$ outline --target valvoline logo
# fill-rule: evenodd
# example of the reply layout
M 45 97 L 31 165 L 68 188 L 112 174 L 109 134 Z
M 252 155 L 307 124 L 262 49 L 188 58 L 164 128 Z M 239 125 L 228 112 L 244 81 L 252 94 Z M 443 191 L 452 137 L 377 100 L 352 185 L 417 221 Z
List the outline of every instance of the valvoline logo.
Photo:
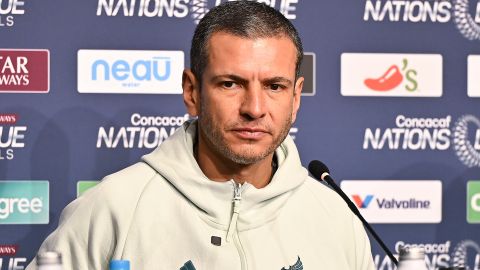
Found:
M 360 195 L 352 195 L 352 197 L 358 209 L 359 208 L 367 208 L 372 200 L 373 199 L 373 195 L 367 195 L 363 200 Z
M 343 180 L 341 183 L 341 188 L 352 200 L 367 221 L 371 223 L 439 223 L 442 219 L 442 182 L 439 180 Z

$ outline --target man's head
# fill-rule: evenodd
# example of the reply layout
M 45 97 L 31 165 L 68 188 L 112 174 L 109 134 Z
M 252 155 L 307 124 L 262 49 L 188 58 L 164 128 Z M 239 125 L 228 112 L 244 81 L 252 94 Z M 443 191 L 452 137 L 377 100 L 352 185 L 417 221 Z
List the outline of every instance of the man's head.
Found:
M 229 161 L 238 164 L 252 164 L 273 156 L 273 152 L 286 137 L 300 105 L 300 95 L 303 84 L 303 78 L 299 78 L 298 71 L 303 53 L 301 43 L 296 31 L 289 21 L 277 11 L 265 5 L 249 1 L 225 3 L 211 10 L 200 22 L 192 42 L 191 59 L 192 70 L 185 70 L 183 78 L 184 100 L 190 114 L 199 118 L 198 146 L 202 153 L 219 162 Z
M 303 49 L 301 40 L 295 28 L 289 20 L 284 17 L 281 13 L 266 5 L 251 1 L 236 1 L 225 3 L 218 7 L 214 8 L 206 14 L 204 18 L 199 23 L 195 31 L 192 41 L 190 53 L 191 69 L 197 79 L 201 81 L 203 72 L 208 62 L 208 46 L 210 38 L 214 33 L 221 32 L 225 32 L 239 37 L 251 39 L 283 36 L 291 40 L 295 46 L 297 51 L 296 60 L 296 78 L 298 78 L 300 66 L 303 58 Z

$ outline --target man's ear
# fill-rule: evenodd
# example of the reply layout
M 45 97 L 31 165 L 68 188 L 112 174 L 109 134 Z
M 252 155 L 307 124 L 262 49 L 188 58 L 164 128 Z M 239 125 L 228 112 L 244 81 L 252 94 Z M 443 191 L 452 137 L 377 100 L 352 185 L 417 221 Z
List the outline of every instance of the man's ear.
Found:
M 200 87 L 199 82 L 196 77 L 190 69 L 185 69 L 183 72 L 182 79 L 183 97 L 185 105 L 189 114 L 194 117 L 199 115 L 200 111 Z
M 295 85 L 293 100 L 292 119 L 292 123 L 295 122 L 297 113 L 299 109 L 302 90 L 303 89 L 304 77 L 300 77 L 296 80 Z

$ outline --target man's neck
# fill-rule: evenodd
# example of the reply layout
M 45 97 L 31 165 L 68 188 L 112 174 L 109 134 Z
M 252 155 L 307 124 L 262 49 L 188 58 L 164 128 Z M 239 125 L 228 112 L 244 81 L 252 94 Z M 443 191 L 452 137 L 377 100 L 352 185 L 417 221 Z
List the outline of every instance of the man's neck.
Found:
M 228 181 L 231 179 L 238 183 L 248 182 L 257 188 L 262 188 L 268 185 L 275 171 L 275 167 L 273 161 L 274 155 L 272 154 L 261 160 L 252 164 L 238 164 L 214 152 L 212 148 L 207 146 L 205 143 L 199 143 L 198 140 L 194 147 L 195 157 L 202 171 L 210 180 L 220 182 Z

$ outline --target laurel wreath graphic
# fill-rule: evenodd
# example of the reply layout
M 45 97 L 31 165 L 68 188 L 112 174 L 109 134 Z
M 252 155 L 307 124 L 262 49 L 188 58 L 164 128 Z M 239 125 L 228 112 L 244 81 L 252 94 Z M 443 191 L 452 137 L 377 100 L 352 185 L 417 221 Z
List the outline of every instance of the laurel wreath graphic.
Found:
M 480 248 L 478 244 L 471 240 L 464 240 L 457 244 L 452 253 L 453 263 L 452 267 L 467 267 L 467 269 L 469 269 L 467 265 L 468 263 L 468 249 L 471 248 L 475 250 L 476 254 L 480 254 Z
M 460 117 L 455 124 L 453 131 L 454 139 L 454 147 L 455 151 L 461 162 L 465 164 L 467 167 L 471 167 L 480 166 L 480 153 L 476 151 L 468 139 L 468 124 L 473 123 L 480 128 L 480 121 L 475 117 L 471 115 L 465 115 Z
M 209 9 L 207 8 L 208 0 L 193 0 L 191 3 L 191 9 L 190 7 L 191 15 L 191 16 L 195 23 L 198 24 L 201 19 L 208 13 Z
M 455 0 L 454 9 L 454 16 L 456 25 L 459 30 L 463 36 L 470 40 L 476 40 L 480 39 L 480 25 L 476 24 L 469 12 L 469 0 Z

